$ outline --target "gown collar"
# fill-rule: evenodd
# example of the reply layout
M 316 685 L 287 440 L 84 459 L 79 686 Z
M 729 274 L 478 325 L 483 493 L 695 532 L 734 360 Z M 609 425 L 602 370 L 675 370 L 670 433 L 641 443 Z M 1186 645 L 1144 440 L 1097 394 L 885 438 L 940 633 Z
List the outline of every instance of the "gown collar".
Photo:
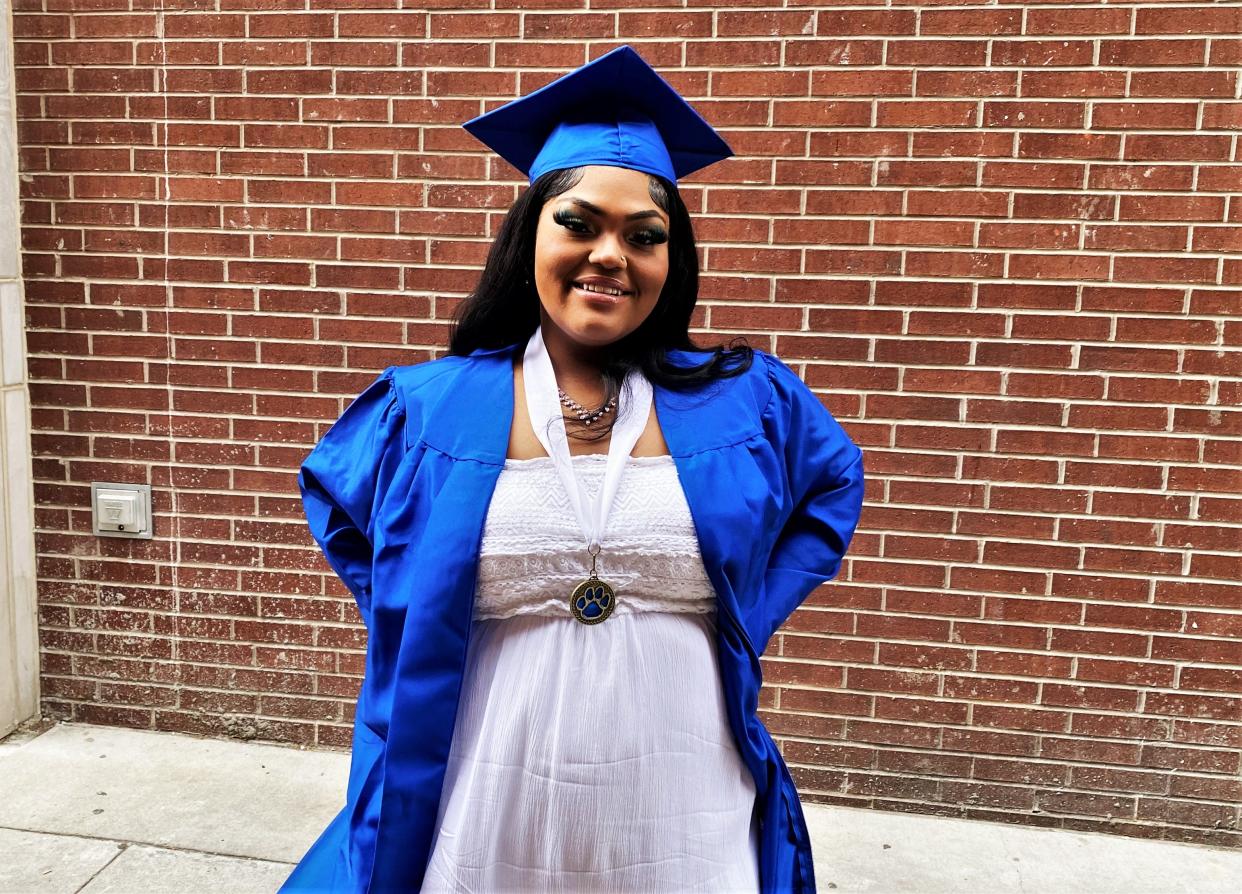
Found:
M 514 413 L 514 361 L 524 352 L 528 340 L 524 341 L 498 348 L 478 348 L 466 357 L 454 358 L 469 365 L 461 374 L 444 378 L 451 386 L 437 393 L 424 410 L 421 437 L 428 445 L 455 458 L 504 465 Z M 737 444 L 762 434 L 760 412 L 764 407 L 750 397 L 751 389 L 740 386 L 749 373 L 733 378 L 719 379 L 689 391 L 672 390 L 652 381 L 653 400 L 658 422 L 672 457 L 684 457 Z M 675 365 L 688 366 L 704 362 L 711 352 L 670 349 L 667 356 Z M 744 400 L 726 399 L 733 390 L 742 390 Z

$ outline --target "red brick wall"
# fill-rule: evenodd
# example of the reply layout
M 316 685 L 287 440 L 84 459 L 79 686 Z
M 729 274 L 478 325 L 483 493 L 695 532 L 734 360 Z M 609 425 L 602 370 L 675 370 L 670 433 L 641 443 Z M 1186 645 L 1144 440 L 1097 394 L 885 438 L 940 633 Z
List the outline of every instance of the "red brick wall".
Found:
M 458 124 L 626 41 L 634 45 L 723 132 L 739 155 L 683 182 L 703 250 L 702 341 L 743 334 L 797 366 L 867 452 L 867 511 L 843 574 L 794 615 L 766 658 L 765 718 L 780 739 L 806 800 L 1242 845 L 1242 589 L 1239 578 L 1242 227 L 1239 82 L 1242 8 L 1178 3 L 1072 8 L 1050 5 L 639 9 L 646 3 L 497 2 L 504 8 L 319 10 L 127 11 L 104 4 L 16 0 L 16 51 L 46 713 L 75 720 L 344 747 L 365 643 L 352 604 L 307 536 L 294 477 L 301 458 L 348 402 L 387 364 L 420 362 L 442 352 L 453 306 L 469 288 L 521 176 L 483 151 Z M 89 532 L 90 480 L 151 482 L 158 515 L 153 541 L 96 540 Z

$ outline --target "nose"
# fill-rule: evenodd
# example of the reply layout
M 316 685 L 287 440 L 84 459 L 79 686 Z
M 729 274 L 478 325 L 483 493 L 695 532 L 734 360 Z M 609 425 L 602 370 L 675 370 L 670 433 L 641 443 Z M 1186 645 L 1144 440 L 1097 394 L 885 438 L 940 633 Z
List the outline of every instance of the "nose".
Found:
M 589 261 L 607 269 L 616 269 L 625 265 L 626 261 L 621 240 L 619 236 L 605 231 L 596 242 L 589 256 Z

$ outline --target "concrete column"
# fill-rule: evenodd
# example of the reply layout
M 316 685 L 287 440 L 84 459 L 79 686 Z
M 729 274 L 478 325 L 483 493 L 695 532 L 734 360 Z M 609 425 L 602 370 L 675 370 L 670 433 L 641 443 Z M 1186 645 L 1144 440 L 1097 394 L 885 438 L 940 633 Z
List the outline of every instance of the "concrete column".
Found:
M 16 121 L 11 3 L 0 0 L 0 737 L 39 712 L 39 667 L 30 412 L 27 382 L 22 281 L 20 275 L 20 244 Z

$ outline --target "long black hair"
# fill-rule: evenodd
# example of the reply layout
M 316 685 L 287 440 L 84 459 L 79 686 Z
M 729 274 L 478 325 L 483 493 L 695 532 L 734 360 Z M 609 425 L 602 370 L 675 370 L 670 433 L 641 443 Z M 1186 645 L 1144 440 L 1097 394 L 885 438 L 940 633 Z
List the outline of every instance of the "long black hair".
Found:
M 689 334 L 690 320 L 698 298 L 698 259 L 690 216 L 675 184 L 662 176 L 649 174 L 649 197 L 669 215 L 669 272 L 655 307 L 636 330 L 607 347 L 601 377 L 605 387 L 604 401 L 618 397 L 627 373 L 638 368 L 649 381 L 673 390 L 692 390 L 719 379 L 739 375 L 752 365 L 753 350 L 742 336 L 710 348 L 695 345 Z M 583 174 L 582 166 L 548 171 L 536 179 L 513 203 L 490 250 L 475 290 L 458 306 L 451 325 L 449 354 L 464 356 L 479 348 L 493 349 L 527 341 L 540 324 L 540 302 L 534 282 L 535 233 L 544 203 L 578 184 Z M 672 349 L 714 352 L 710 358 L 695 366 L 673 365 L 666 354 Z M 595 440 L 609 433 L 616 414 L 610 414 L 608 426 L 587 430 L 578 422 L 574 434 L 584 440 Z

